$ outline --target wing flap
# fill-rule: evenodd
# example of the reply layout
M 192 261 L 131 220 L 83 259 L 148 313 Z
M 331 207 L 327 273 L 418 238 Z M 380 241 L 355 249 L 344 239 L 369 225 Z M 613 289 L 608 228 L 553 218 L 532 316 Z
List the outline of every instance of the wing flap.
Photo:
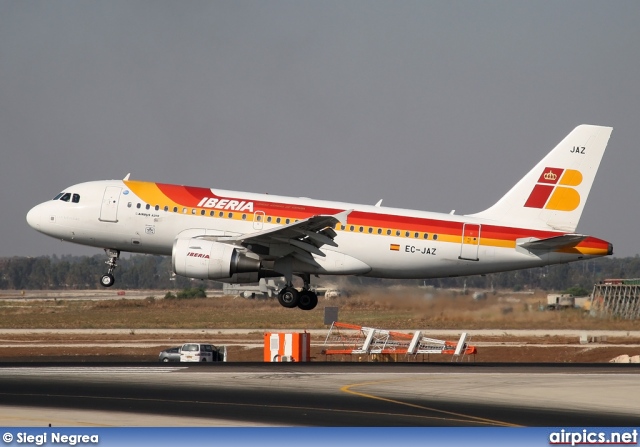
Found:
M 277 257 L 282 256 L 283 248 L 288 246 L 287 252 L 294 252 L 308 254 L 310 259 L 312 254 L 322 257 L 326 256 L 320 249 L 323 245 L 338 246 L 333 239 L 338 235 L 332 228 L 339 223 L 346 224 L 347 217 L 353 210 L 346 210 L 333 215 L 316 215 L 299 221 L 265 230 L 238 236 L 218 238 L 219 241 L 243 246 L 258 245 L 265 247 L 269 247 L 273 245 L 279 245 Z

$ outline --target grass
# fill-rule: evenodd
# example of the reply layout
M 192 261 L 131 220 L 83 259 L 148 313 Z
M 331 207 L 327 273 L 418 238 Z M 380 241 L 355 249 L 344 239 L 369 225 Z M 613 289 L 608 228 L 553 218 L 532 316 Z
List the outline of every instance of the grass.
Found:
M 24 329 L 222 329 L 232 328 L 255 329 L 307 329 L 324 328 L 324 306 L 339 306 L 339 320 L 364 326 L 392 329 L 562 329 L 635 330 L 637 325 L 632 321 L 592 319 L 583 310 L 573 309 L 561 311 L 538 311 L 539 306 L 546 302 L 546 294 L 520 296 L 503 293 L 481 301 L 472 301 L 471 296 L 445 292 L 426 298 L 423 292 L 414 290 L 374 289 L 353 297 L 330 300 L 321 299 L 317 308 L 309 312 L 283 308 L 274 300 L 252 300 L 228 296 L 179 300 L 166 300 L 149 297 L 140 299 L 78 300 L 61 299 L 49 300 L 0 301 L 0 328 Z

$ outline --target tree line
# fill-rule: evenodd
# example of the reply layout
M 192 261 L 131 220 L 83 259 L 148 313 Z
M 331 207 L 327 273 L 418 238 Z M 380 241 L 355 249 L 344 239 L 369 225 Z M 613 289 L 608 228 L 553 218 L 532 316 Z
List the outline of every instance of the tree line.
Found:
M 565 290 L 575 286 L 591 290 L 594 284 L 606 278 L 640 278 L 640 255 L 635 257 L 619 258 L 603 258 L 573 263 L 477 276 L 405 281 L 383 280 L 371 278 L 350 277 L 345 280 L 349 285 L 381 285 L 402 283 L 406 284 L 429 285 L 442 288 L 453 288 L 508 289 L 521 290 L 526 289 Z M 54 256 L 0 258 L 0 289 L 28 290 L 41 289 L 100 289 L 99 279 L 107 270 L 105 255 L 85 256 Z M 190 288 L 195 286 L 210 289 L 221 289 L 221 282 L 193 280 L 172 274 L 171 257 L 145 255 L 132 255 L 120 259 L 115 273 L 117 289 L 150 289 L 165 290 Z

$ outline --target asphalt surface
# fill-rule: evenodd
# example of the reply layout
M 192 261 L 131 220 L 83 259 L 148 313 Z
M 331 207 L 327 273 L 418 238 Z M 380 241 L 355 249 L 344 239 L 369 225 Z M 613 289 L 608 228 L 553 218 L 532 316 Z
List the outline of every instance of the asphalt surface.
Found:
M 640 395 L 640 368 L 636 365 L 603 364 L 599 365 L 395 364 L 314 363 L 306 364 L 239 364 L 195 365 L 173 364 L 18 364 L 2 363 L 0 367 L 0 426 L 46 425 L 48 419 L 59 425 L 129 426 L 178 425 L 379 426 L 640 426 L 640 413 L 636 400 L 628 397 Z M 29 409 L 28 417 L 19 417 L 19 410 Z M 66 419 L 59 418 L 62 411 L 69 412 Z

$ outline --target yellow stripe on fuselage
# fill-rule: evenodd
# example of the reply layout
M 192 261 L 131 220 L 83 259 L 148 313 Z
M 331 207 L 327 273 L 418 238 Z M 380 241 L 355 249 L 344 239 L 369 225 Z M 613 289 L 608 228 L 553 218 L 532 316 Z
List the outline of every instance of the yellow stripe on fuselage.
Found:
M 160 207 L 169 206 L 170 208 L 177 207 L 180 209 L 184 206 L 173 201 L 162 192 L 155 183 L 139 181 L 124 181 L 125 185 L 144 202 L 152 206 L 159 205 Z

